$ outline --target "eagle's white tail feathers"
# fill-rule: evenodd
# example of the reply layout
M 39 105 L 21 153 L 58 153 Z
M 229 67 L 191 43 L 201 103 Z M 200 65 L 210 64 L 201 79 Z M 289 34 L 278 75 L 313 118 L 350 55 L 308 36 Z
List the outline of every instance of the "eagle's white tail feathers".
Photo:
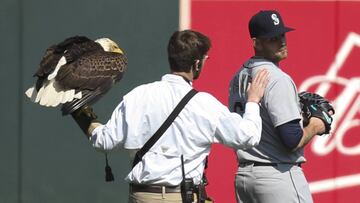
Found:
M 36 97 L 35 102 L 35 103 L 39 103 L 40 100 L 44 92 L 44 90 L 45 86 L 42 86 L 39 90 Z
M 28 98 L 33 102 L 35 102 L 36 97 L 38 92 L 36 90 L 35 85 L 31 87 L 25 92 L 25 93 Z
M 71 101 L 73 97 L 73 91 L 69 90 L 71 91 L 63 92 L 62 96 L 63 95 L 62 101 Z
M 61 57 L 53 72 L 49 75 L 48 76 L 48 81 L 44 82 L 42 87 L 41 87 L 37 93 L 35 86 L 35 85 L 27 90 L 25 93 L 30 99 L 33 103 L 38 103 L 43 106 L 50 107 L 55 107 L 59 105 L 59 104 L 63 104 L 67 102 L 69 102 L 75 99 L 80 99 L 82 98 L 82 94 L 83 93 L 79 92 L 75 94 L 75 90 L 73 89 L 67 90 L 65 91 L 59 87 L 59 86 L 55 80 L 55 78 L 61 66 L 62 66 L 67 63 L 65 57 Z
M 83 98 L 82 97 L 82 92 L 79 92 L 75 94 L 74 97 L 74 98 L 79 99 Z
M 41 95 L 40 95 L 40 99 L 39 104 L 44 106 L 49 107 L 49 106 L 54 107 L 58 105 L 57 98 L 59 95 L 56 94 L 56 91 L 54 87 L 54 80 L 52 80 L 45 86 L 43 86 L 44 88 Z M 41 89 L 40 88 L 39 95 L 41 91 Z
M 42 86 L 37 93 L 35 87 L 32 87 L 27 90 L 25 94 L 29 97 L 32 102 L 37 103 L 38 103 L 43 106 L 50 107 L 55 107 L 59 105 L 64 103 L 69 102 L 75 99 L 80 99 L 82 98 L 82 94 L 81 92 L 75 93 L 74 89 L 67 90 L 65 91 L 59 87 L 55 80 L 51 80 L 45 83 Z
M 66 64 L 66 60 L 64 56 L 62 57 L 61 57 L 53 72 L 49 75 L 48 74 L 48 79 L 49 81 L 55 78 L 59 70 L 62 65 Z

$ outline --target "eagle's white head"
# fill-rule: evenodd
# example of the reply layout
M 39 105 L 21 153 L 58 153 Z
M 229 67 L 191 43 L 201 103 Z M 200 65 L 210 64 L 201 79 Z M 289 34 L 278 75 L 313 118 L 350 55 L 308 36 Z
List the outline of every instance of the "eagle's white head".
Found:
M 115 42 L 108 38 L 100 38 L 96 40 L 95 41 L 95 42 L 100 44 L 104 50 L 104 51 L 109 52 L 113 52 L 123 54 L 123 52 Z

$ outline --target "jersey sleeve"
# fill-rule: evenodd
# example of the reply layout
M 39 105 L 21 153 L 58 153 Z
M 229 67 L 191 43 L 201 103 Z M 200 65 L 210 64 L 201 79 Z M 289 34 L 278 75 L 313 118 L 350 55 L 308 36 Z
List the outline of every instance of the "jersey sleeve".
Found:
M 276 127 L 290 121 L 297 119 L 301 119 L 300 111 L 297 97 L 297 93 L 295 85 L 292 81 L 288 76 L 282 76 L 284 77 L 279 77 L 271 82 L 266 90 L 264 98 L 264 103 L 270 117 L 275 128 Z

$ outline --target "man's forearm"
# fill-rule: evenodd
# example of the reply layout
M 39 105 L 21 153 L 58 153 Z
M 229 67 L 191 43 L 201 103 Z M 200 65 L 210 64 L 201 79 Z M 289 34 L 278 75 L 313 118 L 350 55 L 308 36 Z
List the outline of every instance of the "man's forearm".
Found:
M 295 151 L 306 146 L 315 135 L 322 134 L 320 133 L 324 131 L 324 125 L 320 119 L 316 118 L 311 118 L 310 121 L 309 125 L 303 129 L 303 135 L 298 145 L 293 151 Z

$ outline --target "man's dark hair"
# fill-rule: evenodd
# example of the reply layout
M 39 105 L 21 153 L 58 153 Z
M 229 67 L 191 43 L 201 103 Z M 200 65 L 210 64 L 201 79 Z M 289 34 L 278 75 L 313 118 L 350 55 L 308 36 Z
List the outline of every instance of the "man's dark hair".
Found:
M 171 70 L 178 72 L 189 72 L 194 64 L 196 60 L 201 60 L 207 53 L 210 49 L 211 45 L 210 39 L 206 36 L 198 32 L 190 30 L 185 30 L 183 31 L 176 31 L 171 37 L 169 41 L 168 48 L 168 58 Z

